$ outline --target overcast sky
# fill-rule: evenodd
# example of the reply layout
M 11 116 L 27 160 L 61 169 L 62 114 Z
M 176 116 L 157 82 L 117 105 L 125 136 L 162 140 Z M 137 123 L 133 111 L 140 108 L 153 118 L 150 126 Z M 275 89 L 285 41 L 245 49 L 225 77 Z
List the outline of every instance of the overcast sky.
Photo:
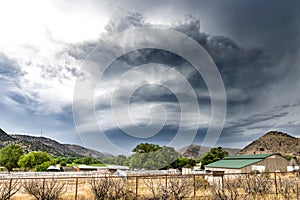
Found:
M 189 131 L 197 133 L 192 142 L 201 145 L 211 121 L 212 107 L 211 95 L 203 74 L 199 74 L 192 64 L 184 58 L 171 52 L 159 49 L 142 49 L 129 52 L 115 59 L 107 68 L 101 77 L 90 75 L 82 68 L 88 67 L 94 74 L 101 69 L 96 67 L 102 63 L 97 54 L 105 53 L 105 48 L 91 51 L 120 32 L 151 27 L 155 27 L 174 30 L 186 35 L 202 46 L 215 63 L 225 86 L 227 107 L 224 127 L 216 145 L 241 148 L 271 130 L 283 131 L 295 136 L 300 136 L 300 48 L 300 17 L 298 1 L 260 0 L 241 1 L 237 0 L 178 1 L 114 0 L 83 0 L 23 1 L 12 0 L 0 2 L 0 111 L 0 127 L 9 133 L 20 133 L 38 136 L 42 134 L 63 143 L 74 143 L 104 151 L 113 151 L 113 153 L 124 153 L 140 142 L 149 142 L 168 145 L 176 135 L 179 128 L 190 138 Z M 92 102 L 83 101 L 79 117 L 72 108 L 75 83 L 81 80 L 94 80 L 99 82 L 96 88 L 85 88 L 94 92 Z M 110 149 L 105 142 L 98 138 L 101 133 L 99 126 L 95 126 L 93 118 L 96 117 L 106 139 L 119 148 L 120 152 Z M 192 106 L 191 96 L 195 95 L 200 112 Z M 147 133 L 147 127 L 155 129 L 156 135 Z M 129 108 L 130 118 L 123 117 Z M 156 42 L 164 44 L 158 35 Z M 183 112 L 186 120 L 181 123 Z M 78 121 L 74 122 L 74 115 L 78 117 Z M 126 43 L 134 43 L 128 38 Z M 94 110 L 88 109 L 92 103 Z M 162 130 L 156 130 L 162 124 Z M 129 92 L 138 85 L 135 91 Z M 189 51 L 182 47 L 182 51 Z

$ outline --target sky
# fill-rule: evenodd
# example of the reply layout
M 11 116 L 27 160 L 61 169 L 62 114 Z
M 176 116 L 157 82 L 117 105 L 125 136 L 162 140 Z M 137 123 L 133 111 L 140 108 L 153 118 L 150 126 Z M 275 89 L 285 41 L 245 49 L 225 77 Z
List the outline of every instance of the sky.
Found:
M 276 0 L 248 0 L 244 1 L 234 0 L 223 1 L 219 0 L 182 1 L 178 0 L 154 1 L 138 0 L 67 0 L 23 1 L 12 0 L 0 2 L 0 96 L 0 127 L 8 133 L 24 134 L 49 137 L 63 143 L 78 144 L 101 151 L 117 154 L 128 154 L 137 143 L 146 142 L 173 146 L 177 148 L 193 143 L 201 145 L 241 148 L 269 131 L 277 130 L 300 138 L 300 66 L 300 23 L 299 2 L 295 0 L 280 1 Z M 209 65 L 196 65 L 195 62 L 205 62 Z

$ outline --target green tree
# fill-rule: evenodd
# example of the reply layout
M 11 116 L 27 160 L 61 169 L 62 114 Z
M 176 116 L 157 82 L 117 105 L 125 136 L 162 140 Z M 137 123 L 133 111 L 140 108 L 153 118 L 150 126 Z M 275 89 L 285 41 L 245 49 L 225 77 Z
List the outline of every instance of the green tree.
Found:
M 160 149 L 162 148 L 158 145 L 146 143 L 140 143 L 142 144 L 138 144 L 133 150 L 134 153 L 148 153 L 159 150 Z
M 196 165 L 196 160 L 195 160 L 191 158 L 185 158 L 181 157 L 177 159 L 168 166 L 168 168 L 171 168 L 180 169 L 184 167 L 191 167 Z
M 23 168 L 28 169 L 36 169 L 34 170 L 41 169 L 37 167 L 45 162 L 50 162 L 51 164 L 55 164 L 55 160 L 53 160 L 53 159 L 50 155 L 45 152 L 38 151 L 34 151 L 22 156 L 21 157 L 18 162 L 18 165 Z M 45 167 L 45 164 L 44 165 Z
M 225 151 L 221 148 L 223 147 L 216 147 L 218 148 L 213 148 L 200 159 L 200 161 L 202 164 L 202 166 L 206 165 L 213 162 L 220 160 L 227 156 L 228 156 L 228 152 Z
M 130 168 L 145 169 L 149 169 L 147 170 L 154 169 L 160 169 L 166 167 L 180 156 L 180 154 L 172 147 L 165 146 L 161 147 L 157 145 L 152 146 L 152 144 L 146 144 L 148 145 L 143 145 L 142 144 L 142 148 L 143 150 L 139 151 L 141 150 L 135 151 L 138 152 L 132 155 L 128 158 L 127 163 L 128 164 Z M 136 149 L 140 149 L 141 145 L 136 147 L 139 147 Z M 155 148 L 148 148 L 148 147 L 152 147 L 151 146 Z M 149 149 L 153 149 L 151 150 L 149 152 Z M 145 149 L 144 148 L 145 146 L 147 147 Z M 139 152 L 143 152 L 144 153 L 139 153 Z
M 20 146 L 12 144 L 5 147 L 0 150 L 0 165 L 5 167 L 9 172 L 12 171 L 13 168 L 18 167 L 18 162 L 19 158 L 23 155 L 23 151 Z
M 76 160 L 75 158 L 74 163 L 79 164 L 91 165 L 92 164 L 99 164 L 103 163 L 99 160 L 95 158 L 91 157 L 82 157 L 77 159 Z
M 36 171 L 40 172 L 45 171 L 47 171 L 48 167 L 54 164 L 53 163 L 52 161 L 47 161 L 42 163 L 41 164 L 36 166 Z
M 127 159 L 126 156 L 122 155 L 117 155 L 119 156 L 116 156 L 113 164 L 118 165 L 125 165 Z

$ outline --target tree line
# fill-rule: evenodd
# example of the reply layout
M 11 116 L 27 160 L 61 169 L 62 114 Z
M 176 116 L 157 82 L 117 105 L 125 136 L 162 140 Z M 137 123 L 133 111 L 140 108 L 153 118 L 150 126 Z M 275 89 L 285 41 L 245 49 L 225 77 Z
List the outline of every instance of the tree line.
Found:
M 21 147 L 15 144 L 8 145 L 0 150 L 0 165 L 6 168 L 9 172 L 13 170 L 13 168 L 21 168 L 26 171 L 30 170 L 39 171 L 46 171 L 50 165 L 54 165 L 67 166 L 67 164 L 84 164 L 88 165 L 97 164 L 104 164 L 124 165 L 128 166 L 132 169 L 143 169 L 147 170 L 160 169 L 166 169 L 170 168 L 179 169 L 185 167 L 189 168 L 195 166 L 198 162 L 203 168 L 203 166 L 221 159 L 229 154 L 220 147 L 213 148 L 199 159 L 187 158 L 182 157 L 173 147 L 165 146 L 160 146 L 155 144 L 141 143 L 136 146 L 132 151 L 132 155 L 127 157 L 123 155 L 119 155 L 115 157 L 111 157 L 99 159 L 90 157 L 54 157 L 45 152 L 39 151 L 35 151 L 25 154 Z
M 105 163 L 119 165 L 124 165 L 128 166 L 132 169 L 144 169 L 148 170 L 157 169 L 166 169 L 170 168 L 179 169 L 185 167 L 189 168 L 195 166 L 198 162 L 204 169 L 204 165 L 217 161 L 227 156 L 228 156 L 228 152 L 224 151 L 222 147 L 212 148 L 209 152 L 205 153 L 198 159 L 188 158 L 183 157 L 172 147 L 165 146 L 161 146 L 154 144 L 144 143 L 139 144 L 132 150 L 133 154 L 128 157 L 123 155 L 119 155 L 115 157 L 101 159 Z
M 37 171 L 46 171 L 49 166 L 54 165 L 67 166 L 67 164 L 84 164 L 88 165 L 95 164 L 102 164 L 101 160 L 95 158 L 89 157 L 54 157 L 45 152 L 39 151 L 33 151 L 26 154 L 24 152 L 20 146 L 15 144 L 11 144 L 6 146 L 0 150 L 0 166 L 4 167 L 10 172 L 15 168 L 21 168 L 26 171 L 30 170 Z

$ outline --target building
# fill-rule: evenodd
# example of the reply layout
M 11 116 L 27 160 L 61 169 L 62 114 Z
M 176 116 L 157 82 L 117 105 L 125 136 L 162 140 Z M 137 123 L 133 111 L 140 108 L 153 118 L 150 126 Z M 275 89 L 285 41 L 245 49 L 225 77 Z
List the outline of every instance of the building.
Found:
M 57 165 L 53 166 L 55 165 L 50 165 L 47 169 L 47 171 L 54 172 L 64 171 L 63 170 L 60 166 Z
M 105 170 L 108 171 L 113 174 L 114 173 L 118 170 L 125 171 L 125 170 L 129 170 L 129 167 L 128 166 L 114 165 L 98 166 L 83 165 L 79 165 L 76 167 L 77 171 L 101 171 Z
M 268 172 L 286 172 L 287 168 L 290 164 L 291 163 L 287 159 L 280 155 L 276 154 L 247 154 L 243 155 L 238 155 L 226 157 L 223 159 L 209 164 L 205 166 L 206 173 L 207 172 L 215 173 L 218 172 L 227 174 L 230 173 L 249 173 L 253 171 Z

